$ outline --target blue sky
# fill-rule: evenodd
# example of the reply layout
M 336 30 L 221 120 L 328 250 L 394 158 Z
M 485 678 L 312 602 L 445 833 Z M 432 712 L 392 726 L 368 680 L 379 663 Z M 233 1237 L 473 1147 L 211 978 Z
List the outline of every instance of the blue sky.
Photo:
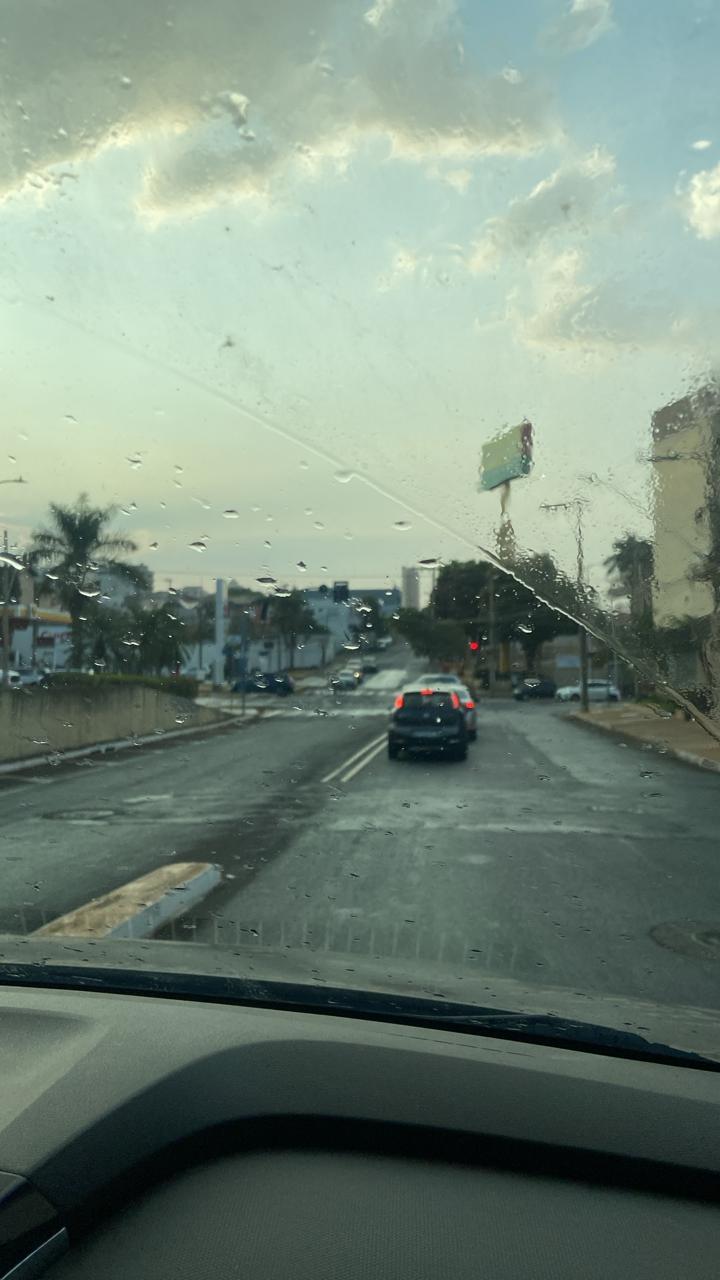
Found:
M 510 506 L 519 543 L 528 549 L 551 549 L 569 569 L 575 549 L 569 528 L 544 516 L 540 504 L 587 496 L 589 562 L 595 575 L 617 531 L 651 529 L 652 475 L 647 459 L 651 412 L 717 369 L 720 188 L 717 85 L 718 19 L 712 5 L 584 0 L 497 3 L 445 0 L 253 0 L 119 7 L 95 0 L 53 5 L 40 25 L 19 1 L 7 6 L 2 62 L 8 129 L 0 188 L 4 257 L 1 282 L 9 475 L 18 467 L 30 483 L 1 489 L 2 519 L 20 544 L 52 500 L 70 502 L 80 490 L 123 509 L 118 518 L 159 576 L 189 582 L 218 573 L 247 580 L 269 571 L 283 581 L 329 577 L 396 581 L 401 564 L 431 555 L 464 555 L 493 542 L 499 503 L 476 489 L 480 448 L 502 426 L 529 416 L 536 426 L 537 462 L 533 476 L 515 485 Z M 204 536 L 208 549 L 200 555 L 188 545 Z

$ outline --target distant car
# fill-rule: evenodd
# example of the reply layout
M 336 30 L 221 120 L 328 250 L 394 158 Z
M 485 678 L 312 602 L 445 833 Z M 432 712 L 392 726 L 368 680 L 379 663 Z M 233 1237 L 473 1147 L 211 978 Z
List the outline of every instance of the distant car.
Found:
M 273 694 L 280 696 L 286 696 L 295 691 L 295 686 L 291 677 L 286 672 L 264 673 L 259 671 L 239 678 L 232 684 L 232 693 L 250 693 Z
M 51 673 L 45 669 L 41 670 L 33 669 L 21 671 L 19 674 L 20 684 L 24 687 L 29 687 L 42 684 Z
M 456 673 L 448 672 L 433 672 L 431 673 L 423 673 L 417 679 L 418 683 L 418 687 L 427 687 L 434 688 L 449 685 L 461 686 L 462 682 L 460 678 Z
M 556 684 L 552 679 L 537 677 L 527 677 L 513 690 L 513 697 L 518 701 L 522 701 L 534 699 L 550 699 L 555 697 L 557 690 Z
M 604 679 L 590 679 L 588 683 L 588 698 L 590 702 L 600 702 L 604 701 L 613 702 L 619 701 L 621 697 L 619 689 L 611 681 Z M 579 702 L 581 698 L 581 688 L 580 684 L 558 687 L 556 694 L 556 698 L 561 701 Z
M 388 757 L 395 760 L 403 749 L 409 752 L 439 752 L 460 760 L 466 759 L 468 738 L 466 711 L 456 690 L 448 688 L 434 689 L 417 685 L 405 689 L 396 696 L 388 731 Z
M 273 683 L 273 687 L 272 691 L 279 696 L 287 696 L 295 691 L 295 684 L 293 680 L 287 672 L 280 671 L 270 674 L 269 678 Z
M 465 686 L 460 685 L 456 687 L 452 686 L 457 693 L 465 713 L 466 726 L 468 739 L 470 741 L 475 741 L 477 737 L 477 712 L 476 703 L 469 689 Z
M 330 678 L 330 683 L 331 687 L 334 691 L 355 689 L 359 682 L 357 674 L 354 668 L 347 668 L 334 673 Z

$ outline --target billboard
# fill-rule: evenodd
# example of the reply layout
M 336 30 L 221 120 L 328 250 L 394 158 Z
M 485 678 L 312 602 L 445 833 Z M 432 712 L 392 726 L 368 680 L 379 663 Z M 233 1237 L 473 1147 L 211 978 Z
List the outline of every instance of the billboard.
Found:
M 516 426 L 504 429 L 483 446 L 481 455 L 480 478 L 479 487 L 481 491 L 490 491 L 515 479 L 528 474 L 532 467 L 533 441 L 533 428 L 529 421 L 525 420 Z

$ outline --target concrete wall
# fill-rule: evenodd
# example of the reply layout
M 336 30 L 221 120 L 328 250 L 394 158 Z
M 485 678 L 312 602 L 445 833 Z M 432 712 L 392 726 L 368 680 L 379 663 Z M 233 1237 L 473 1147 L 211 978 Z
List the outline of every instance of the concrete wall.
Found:
M 91 691 L 36 688 L 0 691 L 0 761 L 14 760 L 152 733 L 157 730 L 170 731 L 200 725 L 224 718 L 210 708 L 196 706 L 191 700 L 139 685 L 124 687 L 99 685 Z

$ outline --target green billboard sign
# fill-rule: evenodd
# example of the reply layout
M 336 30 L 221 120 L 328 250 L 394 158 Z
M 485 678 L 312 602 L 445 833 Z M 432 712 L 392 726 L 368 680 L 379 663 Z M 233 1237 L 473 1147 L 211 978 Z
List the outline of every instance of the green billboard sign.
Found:
M 483 446 L 481 455 L 480 478 L 480 491 L 489 491 L 529 473 L 532 467 L 533 441 L 533 428 L 529 421 L 525 420 L 517 426 L 506 428 Z

